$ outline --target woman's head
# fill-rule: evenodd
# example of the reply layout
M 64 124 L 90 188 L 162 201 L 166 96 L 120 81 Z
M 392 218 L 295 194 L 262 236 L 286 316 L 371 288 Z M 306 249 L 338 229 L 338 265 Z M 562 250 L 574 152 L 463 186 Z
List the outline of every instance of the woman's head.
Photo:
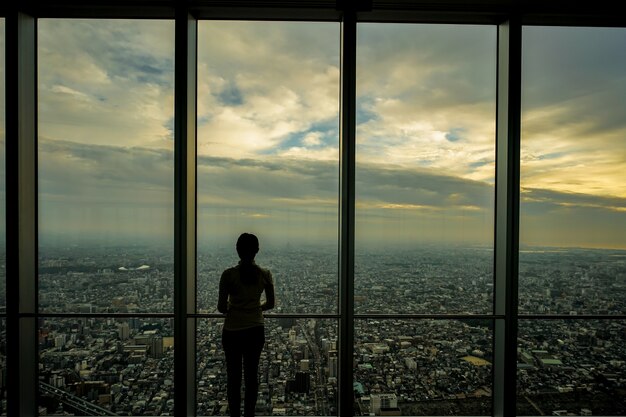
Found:
M 239 237 L 236 244 L 236 249 L 239 256 L 242 261 L 252 261 L 255 257 L 259 250 L 259 243 L 258 239 L 255 235 L 248 233 L 242 233 Z

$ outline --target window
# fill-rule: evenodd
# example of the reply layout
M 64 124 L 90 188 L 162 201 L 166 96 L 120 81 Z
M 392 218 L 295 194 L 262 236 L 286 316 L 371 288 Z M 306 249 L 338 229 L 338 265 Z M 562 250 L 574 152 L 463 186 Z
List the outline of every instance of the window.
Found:
M 358 387 L 356 415 L 380 414 L 390 407 L 402 415 L 486 415 L 491 413 L 492 322 L 444 320 L 446 313 L 491 314 L 493 307 L 493 238 L 495 154 L 496 30 L 491 26 L 470 26 L 361 23 L 357 29 L 357 106 L 355 276 L 355 355 L 354 379 Z M 361 314 L 440 315 L 442 319 L 361 318 Z M 381 410 L 380 400 L 388 397 L 392 403 Z
M 337 254 L 339 79 L 339 26 L 335 23 L 315 23 L 202 21 L 198 29 L 198 182 L 199 310 L 215 312 L 219 277 L 223 269 L 236 263 L 235 241 L 240 233 L 247 231 L 258 235 L 261 246 L 258 261 L 272 270 L 280 303 L 276 310 L 288 313 L 337 313 Z
M 267 340 L 261 363 L 261 392 L 256 412 L 262 415 L 336 415 L 337 366 L 336 361 L 337 319 L 338 290 L 339 94 L 339 65 L 340 29 L 337 23 L 307 22 L 200 21 L 198 27 L 198 204 L 198 309 L 200 313 L 215 313 L 221 271 L 238 263 L 235 245 L 239 233 L 248 232 L 258 235 L 261 249 L 255 261 L 272 272 L 278 304 L 270 313 L 295 314 L 303 318 L 271 318 L 266 321 Z M 198 374 L 198 414 L 220 416 L 227 401 L 225 368 L 221 343 L 221 320 L 207 318 L 198 320 L 197 338 Z M 332 315 L 328 318 L 305 318 L 307 314 Z M 333 354 L 336 368 L 328 368 Z
M 173 45 L 173 21 L 158 21 L 40 19 L 38 23 L 39 173 L 39 313 L 46 315 L 38 322 L 40 413 L 57 414 L 68 412 L 87 415 L 110 412 L 126 415 L 157 415 L 173 413 L 173 318 L 147 317 L 145 313 L 173 313 Z M 68 313 L 77 315 L 70 318 L 61 316 Z
M 519 300 L 521 313 L 539 316 L 543 319 L 521 317 L 519 328 L 518 414 L 522 415 L 553 414 L 557 412 L 585 415 L 624 415 L 626 408 L 622 402 L 610 400 L 619 397 L 620 381 L 624 380 L 624 351 L 617 346 L 623 346 L 626 278 L 626 196 L 624 192 L 626 164 L 625 109 L 621 99 L 626 93 L 625 73 L 626 65 L 621 52 L 626 36 L 624 28 L 525 27 L 523 31 L 523 110 L 522 117 Z
M 266 318 L 266 344 L 259 369 L 258 415 L 624 415 L 625 254 L 624 181 L 624 22 L 612 2 L 564 10 L 545 4 L 512 8 L 503 3 L 423 4 L 373 1 L 370 10 L 345 10 L 335 2 L 213 2 L 176 5 L 150 0 L 138 5 L 55 1 L 0 8 L 1 55 L 0 192 L 4 221 L 0 229 L 0 362 L 0 415 L 228 415 L 220 335 L 224 318 L 216 311 L 217 286 L 222 270 L 238 261 L 233 247 L 239 232 L 254 232 L 262 239 L 258 262 L 274 273 L 279 304 Z

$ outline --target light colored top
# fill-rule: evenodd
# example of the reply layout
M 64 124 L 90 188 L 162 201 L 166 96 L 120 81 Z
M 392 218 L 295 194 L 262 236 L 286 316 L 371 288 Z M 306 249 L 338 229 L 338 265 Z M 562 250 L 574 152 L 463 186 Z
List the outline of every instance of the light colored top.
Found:
M 252 264 L 258 272 L 259 278 L 256 283 L 246 284 L 241 282 L 240 271 L 241 262 L 237 266 L 227 269 L 223 272 L 220 280 L 219 289 L 218 310 L 227 315 L 224 324 L 224 329 L 229 330 L 241 330 L 264 325 L 263 311 L 274 307 L 274 292 L 273 279 L 270 271 L 258 266 L 253 262 Z M 261 294 L 265 291 L 266 295 L 266 302 L 262 304 L 260 300 Z

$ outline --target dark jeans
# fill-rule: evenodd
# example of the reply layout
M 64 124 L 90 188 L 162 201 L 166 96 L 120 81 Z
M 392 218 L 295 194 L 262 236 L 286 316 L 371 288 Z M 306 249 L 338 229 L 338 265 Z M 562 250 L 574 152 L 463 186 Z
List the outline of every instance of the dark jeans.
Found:
M 244 411 L 244 417 L 254 417 L 258 391 L 258 368 L 261 352 L 265 342 L 264 327 L 259 326 L 237 331 L 222 330 L 222 343 L 226 358 L 227 372 L 227 393 L 230 412 L 230 417 L 240 417 L 242 366 L 243 362 L 243 369 L 245 388 Z

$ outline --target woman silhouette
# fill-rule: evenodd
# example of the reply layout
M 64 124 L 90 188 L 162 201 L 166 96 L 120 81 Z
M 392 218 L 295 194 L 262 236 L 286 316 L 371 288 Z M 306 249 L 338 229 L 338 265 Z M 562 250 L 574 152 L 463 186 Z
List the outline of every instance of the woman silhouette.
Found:
M 274 287 L 271 272 L 258 266 L 253 260 L 259 250 L 258 238 L 252 234 L 244 233 L 239 236 L 236 246 L 240 261 L 237 266 L 226 269 L 221 276 L 219 287 L 218 311 L 226 315 L 222 335 L 222 343 L 226 358 L 227 372 L 227 392 L 230 417 L 240 417 L 242 362 L 245 385 L 244 417 L 253 417 L 258 393 L 258 367 L 261 353 L 265 340 L 263 311 L 273 308 L 275 303 Z M 263 291 L 267 300 L 262 304 L 260 300 Z

